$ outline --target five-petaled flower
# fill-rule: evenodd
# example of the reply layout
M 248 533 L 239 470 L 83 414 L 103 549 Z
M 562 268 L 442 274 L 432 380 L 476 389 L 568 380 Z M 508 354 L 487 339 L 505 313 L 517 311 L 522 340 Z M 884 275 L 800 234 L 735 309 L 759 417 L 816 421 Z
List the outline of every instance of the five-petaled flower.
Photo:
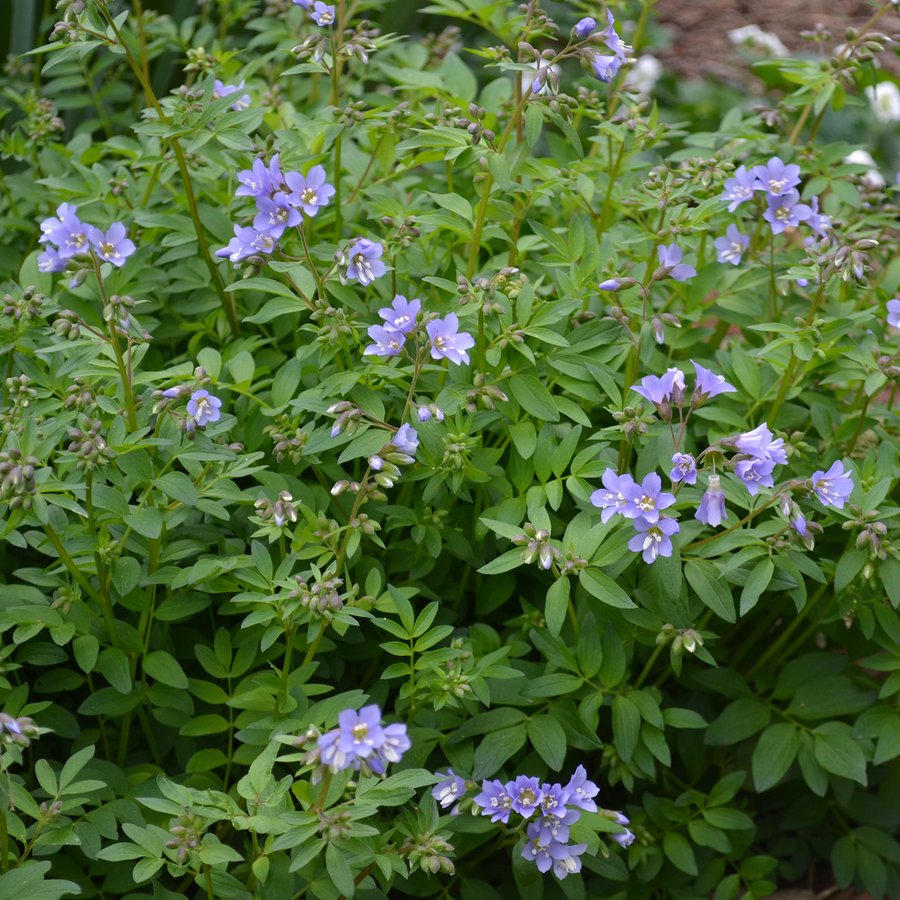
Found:
M 813 473 L 810 480 L 812 489 L 824 506 L 832 505 L 841 510 L 852 493 L 854 485 L 851 470 L 845 471 L 841 461 L 835 461 L 827 472 L 820 470 Z
M 292 207 L 290 197 L 283 192 L 276 192 L 273 197 L 257 196 L 257 207 L 259 212 L 254 219 L 253 226 L 258 232 L 267 234 L 276 240 L 281 237 L 286 229 L 298 225 L 303 220 L 300 212 Z
M 467 350 L 475 346 L 474 338 L 468 332 L 458 332 L 459 320 L 455 313 L 449 313 L 445 318 L 433 320 L 426 325 L 426 330 L 431 343 L 431 357 L 436 360 L 446 358 L 458 365 L 464 363 L 469 365 L 470 359 Z
M 383 246 L 366 238 L 360 238 L 349 251 L 349 265 L 347 271 L 347 278 L 355 278 L 364 286 L 369 286 L 375 279 L 384 275 L 386 271 L 385 263 L 380 259 L 383 253 Z
M 778 157 L 773 157 L 767 164 L 754 166 L 752 173 L 756 179 L 755 189 L 764 191 L 771 197 L 778 196 L 792 189 L 800 183 L 800 167 L 795 164 L 786 164 Z
M 363 354 L 386 357 L 395 356 L 400 354 L 406 339 L 406 335 L 391 328 L 378 325 L 372 325 L 366 330 L 373 342 L 363 350 Z
M 667 246 L 663 245 L 657 248 L 660 267 L 657 271 L 657 278 L 668 277 L 683 282 L 697 275 L 696 269 L 689 265 L 682 262 L 684 252 L 675 244 Z
M 89 237 L 94 250 L 99 257 L 117 267 L 121 267 L 129 256 L 135 252 L 135 245 L 127 236 L 127 230 L 123 224 L 117 222 L 112 224 L 105 234 L 98 228 L 89 226 Z
M 592 505 L 602 510 L 601 521 L 606 524 L 613 515 L 622 512 L 628 501 L 627 491 L 634 487 L 634 480 L 630 474 L 617 475 L 614 469 L 608 468 L 601 477 L 605 490 L 598 489 L 592 493 L 590 498 Z
M 807 205 L 799 202 L 799 193 L 794 189 L 790 189 L 782 193 L 776 194 L 769 193 L 766 197 L 768 206 L 763 215 L 764 219 L 770 223 L 773 234 L 780 234 L 788 227 L 797 227 L 801 221 L 807 221 L 813 214 L 812 209 Z
M 671 535 L 680 532 L 680 525 L 674 518 L 663 517 L 652 522 L 640 516 L 634 520 L 635 528 L 638 533 L 629 540 L 628 547 L 634 552 L 641 552 L 645 563 L 652 564 L 659 556 L 670 557 L 673 551 Z
M 335 187 L 326 183 L 327 177 L 324 167 L 316 165 L 304 176 L 297 172 L 288 172 L 284 177 L 285 183 L 292 192 L 290 196 L 291 203 L 301 208 L 305 214 L 311 217 L 317 214 L 319 207 L 328 205 L 331 197 L 335 195 L 336 191 Z
M 627 486 L 624 491 L 627 501 L 621 512 L 627 518 L 636 519 L 640 517 L 651 525 L 659 520 L 661 511 L 674 504 L 676 500 L 674 495 L 662 492 L 662 484 L 660 476 L 654 471 L 646 475 L 641 483 Z
M 57 245 L 59 258 L 67 259 L 77 254 L 88 253 L 90 240 L 90 226 L 83 223 L 75 215 L 77 208 L 66 203 L 62 203 L 57 209 L 57 216 L 48 218 L 41 222 L 40 227 L 43 233 L 39 241 L 41 243 L 49 241 Z
M 721 196 L 721 200 L 729 202 L 728 211 L 733 213 L 740 204 L 753 197 L 757 182 L 757 178 L 753 171 L 749 171 L 742 165 L 734 171 L 734 175 L 723 182 L 724 192 Z
M 311 17 L 320 27 L 329 26 L 334 23 L 336 16 L 335 7 L 322 2 L 322 0 L 316 0 L 313 7 L 313 11 Z
M 726 235 L 718 238 L 713 242 L 717 252 L 717 260 L 721 263 L 730 263 L 735 266 L 739 265 L 748 247 L 750 240 L 749 236 L 741 234 L 736 224 L 730 223 L 726 230 Z
M 385 327 L 408 335 L 415 329 L 417 316 L 421 309 L 421 301 L 417 299 L 409 300 L 401 295 L 396 295 L 391 306 L 380 309 L 379 314 L 385 321 Z
M 193 392 L 187 404 L 187 413 L 193 419 L 197 426 L 204 427 L 209 423 L 218 421 L 221 416 L 220 408 L 222 404 L 221 400 L 209 394 L 208 390 L 203 389 Z

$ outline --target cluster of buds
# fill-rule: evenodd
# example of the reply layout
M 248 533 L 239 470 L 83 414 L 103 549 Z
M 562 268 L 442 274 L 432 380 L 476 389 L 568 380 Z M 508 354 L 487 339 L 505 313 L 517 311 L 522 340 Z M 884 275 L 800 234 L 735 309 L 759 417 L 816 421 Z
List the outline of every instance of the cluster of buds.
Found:
M 896 354 L 890 356 L 881 354 L 877 348 L 873 348 L 872 354 L 876 359 L 876 365 L 887 378 L 895 380 L 900 377 L 900 366 L 897 365 Z
M 492 147 L 496 138 L 495 134 L 491 129 L 486 129 L 482 123 L 487 114 L 487 110 L 474 103 L 469 103 L 468 113 L 471 118 L 462 116 L 455 121 L 456 128 L 465 129 L 470 136 L 472 147 L 476 146 L 483 140 Z
M 562 564 L 563 558 L 561 551 L 553 547 L 550 542 L 550 532 L 546 529 L 536 529 L 532 523 L 526 522 L 523 527 L 524 533 L 512 539 L 513 544 L 524 548 L 521 555 L 524 562 L 528 564 L 538 561 L 540 566 L 548 571 L 554 562 L 558 565 Z
M 57 109 L 49 99 L 41 98 L 26 106 L 29 115 L 25 125 L 29 139 L 33 141 L 38 141 L 65 130 L 65 125 L 63 119 L 57 115 Z
M 47 300 L 46 296 L 36 292 L 35 286 L 29 286 L 24 290 L 22 298 L 18 299 L 8 293 L 3 298 L 4 306 L 2 314 L 20 321 L 24 315 L 26 320 L 39 318 L 41 314 L 41 306 Z
M 69 411 L 73 409 L 89 413 L 99 408 L 93 387 L 84 377 L 75 377 L 73 384 L 66 388 L 65 408 Z
M 724 154 L 720 151 L 710 158 L 698 157 L 692 157 L 680 163 L 678 171 L 681 176 L 687 176 L 693 184 L 709 189 L 711 193 L 718 193 L 724 180 L 733 174 L 734 164 L 724 158 Z
M 531 2 L 527 3 L 521 3 L 517 6 L 519 12 L 530 18 L 527 20 L 529 24 L 528 35 L 533 38 L 538 36 L 547 37 L 554 37 L 559 30 L 559 27 L 551 17 L 542 10 L 534 8 L 539 4 Z
M 678 629 L 670 623 L 665 623 L 656 639 L 657 645 L 664 645 L 670 641 L 672 642 L 672 652 L 675 656 L 679 656 L 685 651 L 693 653 L 704 644 L 703 635 L 694 629 Z
M 309 439 L 309 435 L 300 428 L 295 428 L 293 437 L 288 437 L 286 431 L 276 431 L 271 435 L 275 442 L 274 451 L 276 458 L 279 463 L 289 459 L 296 467 L 302 458 L 304 448 Z
M 58 337 L 65 337 L 69 340 L 75 340 L 80 337 L 81 327 L 84 324 L 78 314 L 70 310 L 60 310 L 58 317 L 53 323 L 53 327 Z
M 13 401 L 14 406 L 17 411 L 26 409 L 30 406 L 32 401 L 38 397 L 38 391 L 30 386 L 30 379 L 25 375 L 20 376 L 12 376 L 6 379 L 5 383 L 6 393 Z
M 429 52 L 429 61 L 426 68 L 438 67 L 449 52 L 459 45 L 461 30 L 458 26 L 450 25 L 438 34 L 432 33 L 427 34 L 422 43 Z
M 530 56 L 533 58 L 536 74 L 530 89 L 533 94 L 543 93 L 547 85 L 551 93 L 556 94 L 559 89 L 559 67 L 551 64 L 556 54 L 551 48 L 543 51 L 538 50 L 526 41 L 521 41 L 518 45 L 520 56 L 524 63 L 526 57 Z M 538 85 L 536 91 L 534 85 Z
M 346 126 L 351 127 L 364 120 L 365 116 L 365 111 L 367 104 L 363 101 L 352 101 L 344 108 L 338 107 L 332 108 L 332 114 L 336 121 L 339 121 Z
M 185 116 L 202 111 L 203 107 L 203 98 L 206 92 L 202 89 L 196 89 L 182 84 L 178 89 L 172 91 L 172 93 L 177 99 L 177 104 L 182 112 Z
M 350 519 L 347 526 L 352 530 L 358 530 L 366 534 L 371 535 L 380 530 L 381 526 L 377 521 L 371 520 L 367 514 L 361 513 Z
M 495 297 L 498 292 L 510 299 L 515 299 L 528 279 L 525 275 L 515 278 L 519 273 L 518 269 L 510 266 L 502 269 L 492 278 L 481 277 L 471 284 L 462 273 L 457 275 L 457 291 L 460 295 L 459 300 L 460 305 L 466 305 L 470 303 L 481 303 L 483 314 L 488 315 L 492 313 L 501 314 L 506 311 L 506 306 Z
M 63 804 L 63 800 L 57 800 L 49 804 L 42 802 L 40 808 L 40 821 L 42 825 L 46 825 L 54 823 L 58 821 L 62 812 Z
M 118 179 L 114 177 L 108 180 L 108 184 L 114 197 L 118 197 L 127 190 L 129 183 L 128 179 L 126 175 L 122 175 L 122 177 Z
M 345 432 L 348 436 L 352 436 L 358 430 L 363 414 L 362 410 L 355 404 L 349 401 L 340 401 L 327 408 L 327 414 L 338 414 L 331 431 L 331 437 L 334 438 Z
M 81 600 L 81 595 L 80 590 L 76 587 L 72 587 L 68 585 L 64 585 L 54 591 L 54 598 L 51 604 L 51 608 L 56 609 L 60 609 L 64 614 L 68 614 L 71 609 L 73 604 Z
M 465 403 L 467 412 L 473 415 L 481 408 L 491 410 L 496 410 L 496 402 L 508 402 L 508 396 L 501 390 L 495 386 L 486 383 L 486 379 L 484 373 L 476 373 L 473 379 L 474 389 L 467 391 L 465 395 Z M 513 335 L 512 340 L 518 339 Z
M 424 833 L 413 836 L 408 836 L 398 852 L 406 856 L 410 867 L 410 873 L 414 872 L 417 868 L 428 874 L 437 874 L 441 872 L 452 875 L 455 870 L 453 862 L 446 854 L 454 852 L 454 848 L 445 838 L 450 835 Z
M 352 336 L 355 341 L 357 336 L 356 330 L 358 314 L 354 311 L 349 311 L 331 306 L 327 301 L 317 300 L 314 308 L 309 317 L 317 323 L 326 320 L 330 320 L 319 326 L 319 330 L 316 340 L 336 347 L 341 342 L 341 338 Z
M 256 501 L 254 505 L 258 513 L 259 518 L 264 522 L 268 522 L 271 518 L 274 522 L 275 526 L 280 528 L 287 522 L 296 523 L 298 519 L 298 514 L 292 503 L 292 495 L 287 491 L 282 491 L 274 502 L 264 498 Z
M 61 41 L 72 43 L 79 41 L 82 37 L 76 16 L 85 10 L 85 0 L 61 0 L 57 5 L 57 9 L 64 9 L 64 18 L 56 22 L 50 34 L 50 42 Z
M 356 495 L 362 493 L 363 497 L 360 505 L 371 500 L 382 501 L 387 499 L 387 495 L 382 492 L 381 486 L 373 481 L 365 484 L 356 481 L 340 480 L 333 485 L 330 492 L 332 496 L 338 496 L 343 493 L 348 491 L 352 494 Z
M 262 94 L 260 101 L 260 106 L 278 110 L 282 107 L 283 100 L 281 93 L 281 88 L 279 84 L 273 83 L 270 88 Z
M 375 40 L 380 36 L 381 32 L 379 28 L 375 27 L 367 20 L 361 20 L 355 27 L 344 29 L 344 43 L 339 51 L 341 55 L 348 59 L 355 57 L 365 64 L 369 62 L 369 53 L 378 49 Z
M 68 451 L 76 454 L 79 458 L 76 464 L 77 468 L 81 470 L 91 471 L 96 468 L 106 466 L 115 455 L 101 435 L 102 423 L 99 419 L 95 420 L 85 418 L 82 422 L 80 428 L 72 428 L 69 432 L 70 443 L 68 447 Z
M 126 336 L 126 331 L 131 323 L 129 310 L 133 309 L 136 301 L 132 297 L 114 294 L 109 297 L 109 303 L 104 309 L 103 314 L 104 320 L 110 323 L 116 323 L 117 330 L 122 336 Z
M 32 456 L 24 457 L 19 449 L 12 447 L 0 453 L 0 500 L 8 503 L 10 510 L 21 508 L 27 511 L 32 507 L 32 497 L 35 493 L 35 466 L 39 465 L 39 460 Z
M 301 605 L 315 617 L 320 617 L 327 621 L 331 621 L 333 613 L 342 609 L 346 595 L 342 598 L 337 589 L 343 585 L 343 580 L 335 577 L 332 572 L 327 572 L 311 587 L 300 575 L 294 576 L 299 589 L 290 592 L 289 599 L 299 599 Z
M 455 705 L 455 701 L 463 699 L 472 692 L 469 676 L 462 671 L 459 660 L 447 662 L 447 669 L 440 672 L 437 681 L 430 686 L 435 697 L 436 709 L 449 703 Z
M 350 811 L 345 811 L 328 814 L 321 810 L 317 810 L 318 816 L 318 830 L 324 840 L 328 842 L 348 839 L 350 835 L 352 818 Z
M 206 52 L 205 47 L 201 47 L 195 48 L 188 48 L 187 53 L 188 64 L 184 68 L 185 73 L 196 72 L 201 72 L 205 74 L 210 74 L 215 72 L 216 68 L 216 61 L 215 57 Z
M 866 272 L 871 271 L 870 260 L 867 251 L 878 247 L 878 241 L 871 239 L 859 239 L 851 245 L 833 246 L 832 238 L 826 237 L 817 245 L 813 244 L 810 250 L 810 256 L 800 261 L 800 265 L 816 265 L 820 268 L 819 282 L 824 282 L 832 275 L 837 273 L 845 283 L 853 277 L 860 281 L 864 280 Z M 817 255 L 816 250 L 820 251 Z
M 337 552 L 337 543 L 341 530 L 336 520 L 330 519 L 323 515 L 319 515 L 316 523 L 317 529 L 312 533 L 317 537 L 327 546 Z
M 453 472 L 461 472 L 468 463 L 472 451 L 477 445 L 477 439 L 471 439 L 465 432 L 447 434 L 443 439 L 444 445 L 444 453 L 441 466 Z
M 845 31 L 845 39 L 847 43 L 840 48 L 836 48 L 834 56 L 830 59 L 830 65 L 839 71 L 848 62 L 859 64 L 872 61 L 876 54 L 883 52 L 887 44 L 895 45 L 895 41 L 887 34 L 870 30 L 865 31 L 864 39 L 860 41 L 860 33 L 857 28 L 849 27 Z
M 429 419 L 434 418 L 436 422 L 443 422 L 445 417 L 443 410 L 433 403 L 417 406 L 418 418 L 420 422 L 428 421 Z
M 664 325 L 667 324 L 672 327 L 681 328 L 681 322 L 679 318 L 673 314 L 669 313 L 661 313 L 663 314 L 653 316 L 651 320 L 651 326 L 656 340 L 659 345 L 665 343 L 665 332 Z
M 577 574 L 589 566 L 589 562 L 585 559 L 576 555 L 571 548 L 566 554 L 564 561 L 559 567 L 561 577 L 571 574 Z
M 385 216 L 381 218 L 381 224 L 387 228 L 396 228 L 396 232 L 385 240 L 391 247 L 396 248 L 408 249 L 413 243 L 417 239 L 421 236 L 421 232 L 416 223 L 416 218 L 411 215 L 405 217 L 399 225 L 393 217 Z
M 848 505 L 848 511 L 853 517 L 842 524 L 843 530 L 861 529 L 856 539 L 856 546 L 859 550 L 868 548 L 872 557 L 884 560 L 887 556 L 887 551 L 890 547 L 889 542 L 882 540 L 887 534 L 887 528 L 885 524 L 878 520 L 880 513 L 876 510 L 870 510 L 865 512 L 856 504 Z
M 292 51 L 301 62 L 312 58 L 314 62 L 320 63 L 329 49 L 328 39 L 323 32 L 318 31 L 311 34 L 300 44 L 294 47 Z
M 616 411 L 612 413 L 613 418 L 618 422 L 625 436 L 630 438 L 637 434 L 648 434 L 649 426 L 656 418 L 651 414 L 644 415 L 644 403 L 638 403 L 636 407 L 627 406 L 621 411 Z
M 174 837 L 165 843 L 165 848 L 170 849 L 177 849 L 177 860 L 179 865 L 184 865 L 190 853 L 200 849 L 202 842 L 202 837 L 205 826 L 204 818 L 196 813 L 190 813 L 186 812 L 176 818 L 171 819 L 169 831 Z
M 28 747 L 32 738 L 40 737 L 40 730 L 30 717 L 21 716 L 16 718 L 4 712 L 0 712 L 0 744 Z

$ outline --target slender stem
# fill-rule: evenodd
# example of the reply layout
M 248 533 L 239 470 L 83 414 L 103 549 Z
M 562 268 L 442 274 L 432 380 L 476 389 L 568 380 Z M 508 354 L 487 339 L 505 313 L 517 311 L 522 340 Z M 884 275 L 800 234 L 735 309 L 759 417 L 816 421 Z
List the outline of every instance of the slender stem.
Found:
M 376 863 L 373 862 L 354 879 L 355 886 L 359 886 L 362 882 L 376 867 Z M 336 900 L 346 900 L 346 897 L 342 894 Z
M 6 873 L 9 869 L 9 845 L 8 824 L 6 818 L 6 811 L 0 808 L 0 873 Z
M 332 778 L 332 774 L 330 770 L 326 770 L 318 798 L 314 807 L 315 810 L 322 810 L 326 801 Z
M 212 257 L 200 217 L 196 199 L 185 156 L 177 137 L 171 137 L 170 141 L 176 156 L 200 250 L 212 278 L 213 284 L 234 336 L 240 336 L 240 327 L 233 295 L 229 297 L 225 291 L 220 272 Z M 140 82 L 148 102 L 154 108 L 161 123 L 165 125 L 170 124 L 141 68 L 124 39 L 105 3 L 97 0 L 97 6 L 115 35 L 118 43 L 122 48 L 133 72 Z
M 211 875 L 211 870 L 209 864 L 203 862 L 202 866 L 205 876 L 208 900 L 215 900 L 215 893 L 213 887 Z

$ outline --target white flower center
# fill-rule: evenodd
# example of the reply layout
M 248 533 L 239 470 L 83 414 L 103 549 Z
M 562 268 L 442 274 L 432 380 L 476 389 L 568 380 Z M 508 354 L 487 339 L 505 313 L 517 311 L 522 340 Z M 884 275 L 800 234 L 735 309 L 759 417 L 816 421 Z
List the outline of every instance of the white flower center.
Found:
M 780 207 L 775 214 L 777 219 L 783 222 L 789 222 L 791 215 L 791 207 Z
M 787 185 L 787 179 L 783 178 L 779 179 L 770 179 L 769 184 L 769 192 L 773 194 L 779 194 Z
M 209 402 L 206 398 L 200 398 L 196 401 L 197 409 L 196 418 L 201 418 L 210 414 L 212 410 L 211 404 Z
M 300 194 L 301 202 L 308 205 L 315 205 L 317 197 L 314 189 L 307 187 Z
M 115 244 L 108 241 L 100 242 L 99 251 L 102 256 L 107 259 L 118 256 Z
M 352 727 L 352 734 L 355 742 L 359 742 L 368 743 L 367 739 L 368 733 L 368 726 L 364 723 L 359 723 Z

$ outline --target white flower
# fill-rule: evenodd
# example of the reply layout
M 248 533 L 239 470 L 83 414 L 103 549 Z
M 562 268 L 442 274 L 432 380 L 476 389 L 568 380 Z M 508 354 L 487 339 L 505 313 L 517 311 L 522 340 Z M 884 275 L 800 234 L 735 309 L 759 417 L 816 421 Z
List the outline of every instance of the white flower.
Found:
M 627 72 L 626 79 L 627 85 L 639 95 L 646 96 L 651 93 L 663 73 L 663 66 L 653 55 L 644 55 L 637 58 Z
M 873 167 L 861 176 L 861 180 L 864 186 L 870 190 L 879 190 L 884 188 L 886 184 L 885 178 L 877 168 L 875 161 L 871 155 L 866 150 L 858 149 L 842 159 L 845 164 L 865 165 Z
M 865 92 L 871 104 L 876 117 L 880 122 L 885 123 L 900 121 L 900 89 L 893 81 L 882 81 L 873 86 L 866 87 Z
M 766 52 L 769 56 L 784 57 L 790 56 L 790 52 L 775 34 L 764 31 L 756 24 L 751 24 L 737 29 L 733 29 L 728 32 L 728 37 L 733 45 L 744 45 L 754 49 Z

